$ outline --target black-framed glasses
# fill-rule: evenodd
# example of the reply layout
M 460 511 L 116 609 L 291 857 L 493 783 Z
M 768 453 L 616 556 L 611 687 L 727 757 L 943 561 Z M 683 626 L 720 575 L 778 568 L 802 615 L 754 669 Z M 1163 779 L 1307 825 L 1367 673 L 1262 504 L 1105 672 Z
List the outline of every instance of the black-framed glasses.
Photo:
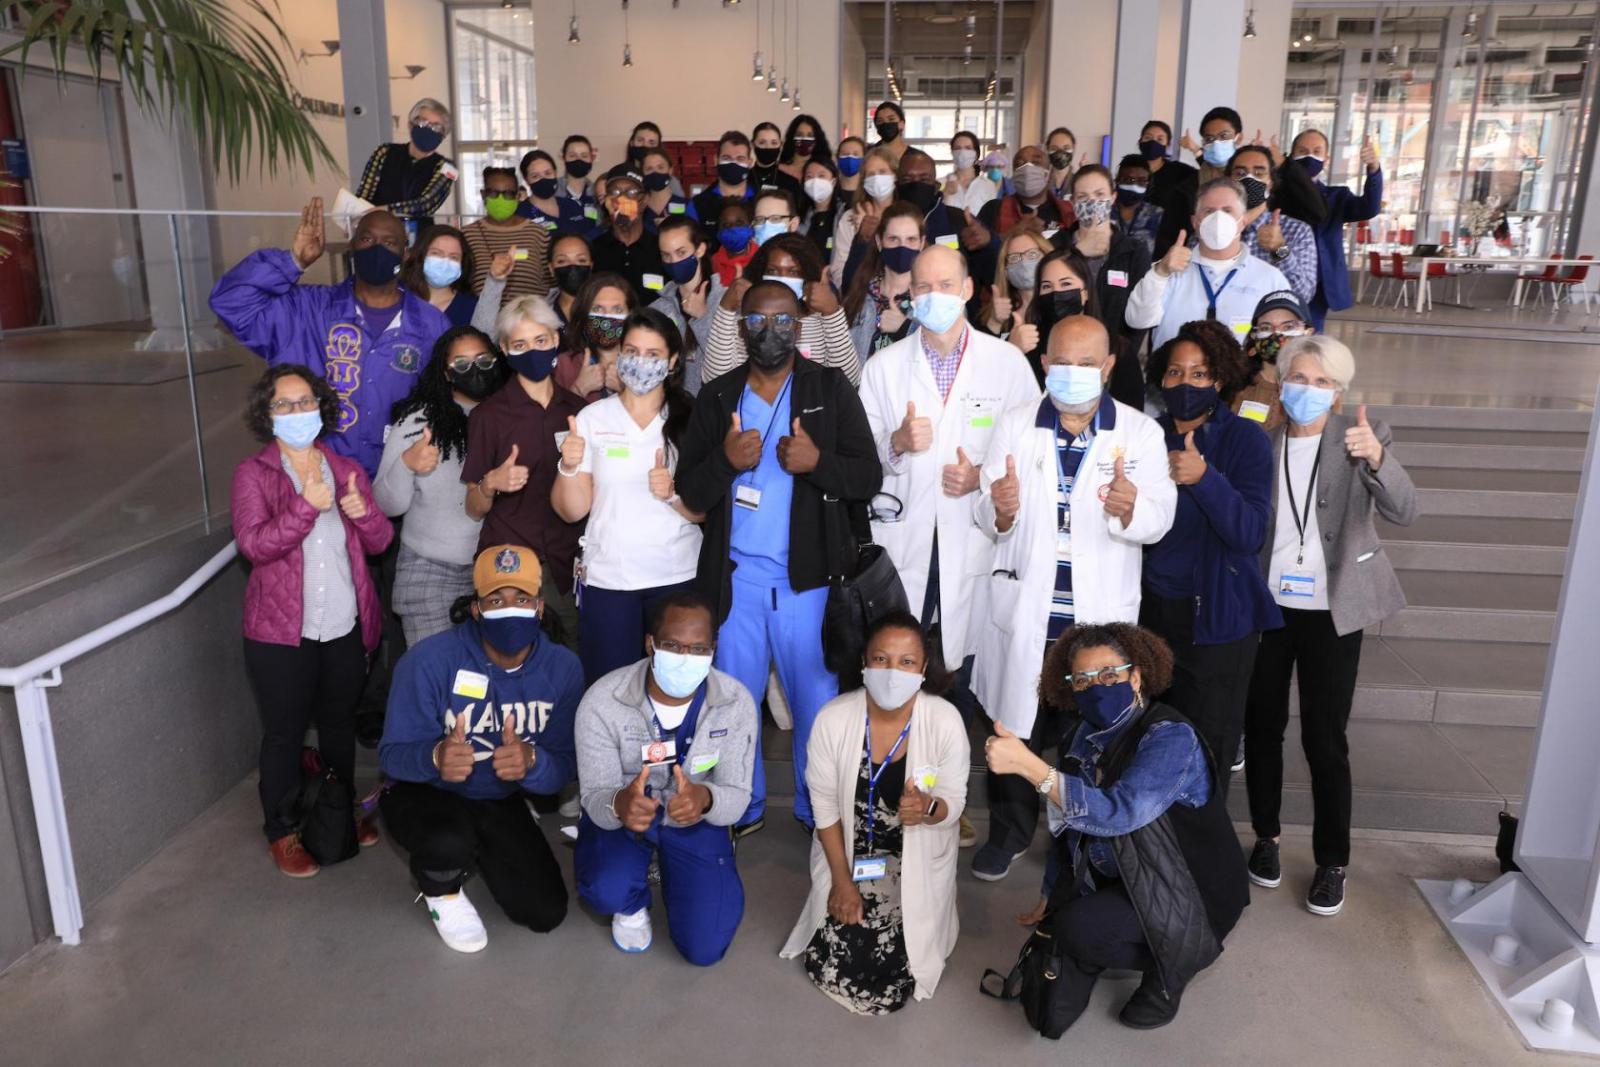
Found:
M 752 219 L 753 225 L 772 224 L 785 224 L 794 217 L 790 214 L 783 214 L 779 215 L 757 216 Z
M 1020 253 L 1008 253 L 1005 257 L 1005 264 L 1009 266 L 1024 262 L 1037 262 L 1043 258 L 1043 253 L 1036 248 Z
M 714 644 L 697 644 L 687 645 L 671 640 L 654 639 L 654 647 L 658 650 L 678 654 L 703 657 L 712 655 L 715 650 Z
M 1237 132 L 1228 130 L 1210 134 L 1202 134 L 1202 142 L 1208 144 L 1220 141 L 1234 141 L 1238 136 Z
M 782 330 L 792 329 L 796 323 L 796 317 L 788 313 L 765 314 L 756 312 L 743 314 L 742 321 L 748 331 L 757 332 L 769 326 Z
M 455 356 L 448 362 L 448 369 L 457 374 L 465 374 L 475 367 L 484 370 L 493 369 L 497 358 L 493 352 L 484 352 L 474 356 Z
M 1067 676 L 1074 691 L 1079 692 L 1085 691 L 1092 685 L 1111 686 L 1122 680 L 1120 676 L 1122 672 L 1131 670 L 1134 665 L 1130 662 L 1119 666 L 1102 668 L 1094 671 L 1074 672 Z
M 288 414 L 292 412 L 307 412 L 315 410 L 319 407 L 319 399 L 314 395 L 309 395 L 296 399 L 279 398 L 272 401 L 268 404 L 269 412 L 276 415 Z

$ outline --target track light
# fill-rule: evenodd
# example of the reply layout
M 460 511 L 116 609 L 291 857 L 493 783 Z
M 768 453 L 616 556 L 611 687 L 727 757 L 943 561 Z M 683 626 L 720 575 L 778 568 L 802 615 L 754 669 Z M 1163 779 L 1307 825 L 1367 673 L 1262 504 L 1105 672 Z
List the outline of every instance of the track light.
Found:
M 784 78 L 782 82 L 780 93 L 779 101 L 788 101 L 792 98 L 789 88 L 788 78 Z
M 1254 10 L 1253 5 L 1248 11 L 1246 16 L 1243 35 L 1244 39 L 1253 39 L 1257 37 L 1257 33 L 1254 21 Z
M 631 53 L 631 45 L 625 42 L 622 66 L 625 68 L 630 68 L 634 65 Z
M 766 87 L 766 91 L 770 93 L 776 93 L 778 88 L 775 69 L 770 69 L 767 74 Z
M 757 82 L 764 80 L 763 61 L 763 53 L 758 49 L 754 54 L 752 80 Z

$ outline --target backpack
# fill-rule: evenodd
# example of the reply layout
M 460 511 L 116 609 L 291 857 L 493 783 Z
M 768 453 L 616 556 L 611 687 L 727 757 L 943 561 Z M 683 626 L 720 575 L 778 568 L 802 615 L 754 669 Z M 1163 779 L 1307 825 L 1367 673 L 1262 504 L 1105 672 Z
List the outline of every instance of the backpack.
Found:
M 316 749 L 307 747 L 302 750 L 302 779 L 295 805 L 295 821 L 299 828 L 301 845 L 320 866 L 328 866 L 354 857 L 360 852 L 355 822 L 353 785 L 343 782 L 323 764 Z

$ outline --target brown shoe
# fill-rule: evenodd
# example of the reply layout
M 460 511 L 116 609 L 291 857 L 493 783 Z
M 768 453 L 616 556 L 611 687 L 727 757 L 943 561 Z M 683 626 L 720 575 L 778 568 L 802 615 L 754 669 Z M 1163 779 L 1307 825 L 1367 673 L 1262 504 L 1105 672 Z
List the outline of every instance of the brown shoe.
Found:
M 269 843 L 269 847 L 273 860 L 282 873 L 293 878 L 308 878 L 317 874 L 321 868 L 301 846 L 299 834 L 290 834 Z
M 364 848 L 376 845 L 381 839 L 374 819 L 370 817 L 359 817 L 355 819 L 358 844 Z

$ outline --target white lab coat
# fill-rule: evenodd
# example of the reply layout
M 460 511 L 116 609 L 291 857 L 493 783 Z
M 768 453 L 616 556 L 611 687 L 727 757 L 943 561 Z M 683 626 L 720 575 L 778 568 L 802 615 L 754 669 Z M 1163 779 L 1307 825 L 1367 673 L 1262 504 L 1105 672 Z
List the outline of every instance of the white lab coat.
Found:
M 903 504 L 899 521 L 872 523 L 873 540 L 886 549 L 902 580 L 912 612 L 922 618 L 935 528 L 938 532 L 941 636 L 946 665 L 955 670 L 969 652 L 968 632 L 973 584 L 989 572 L 994 546 L 972 523 L 972 504 L 977 492 L 956 499 L 945 495 L 942 487 L 943 467 L 956 462 L 958 446 L 980 468 L 985 462 L 996 423 L 1009 408 L 1037 401 L 1041 394 L 1025 356 L 1012 344 L 969 327 L 967 346 L 947 401 L 942 398 L 923 350 L 920 329 L 878 352 L 866 362 L 860 393 L 884 471 L 881 492 L 895 497 Z M 889 441 L 905 417 L 908 402 L 915 404 L 918 416 L 933 420 L 934 442 L 927 451 L 894 457 Z
M 1051 427 L 1037 427 L 1040 403 L 1009 410 L 1001 420 L 985 464 L 973 512 L 977 527 L 997 543 L 990 576 L 981 584 L 971 633 L 976 659 L 972 687 L 989 715 L 1022 738 L 1031 737 L 1036 717 L 1038 688 L 1056 572 L 1058 466 L 1056 461 L 1054 408 Z M 1071 494 L 1074 605 L 1078 623 L 1137 622 L 1141 597 L 1142 547 L 1159 541 L 1173 525 L 1177 490 L 1170 477 L 1164 433 L 1154 420 L 1120 403 L 1102 401 L 1100 425 L 1078 470 Z M 990 485 L 1005 474 L 1007 454 L 1014 458 L 1021 489 L 1019 514 L 1008 531 L 997 534 Z M 1137 487 L 1136 503 L 1130 526 L 1105 514 L 1100 495 L 1112 479 L 1116 457 L 1124 459 L 1124 473 Z

